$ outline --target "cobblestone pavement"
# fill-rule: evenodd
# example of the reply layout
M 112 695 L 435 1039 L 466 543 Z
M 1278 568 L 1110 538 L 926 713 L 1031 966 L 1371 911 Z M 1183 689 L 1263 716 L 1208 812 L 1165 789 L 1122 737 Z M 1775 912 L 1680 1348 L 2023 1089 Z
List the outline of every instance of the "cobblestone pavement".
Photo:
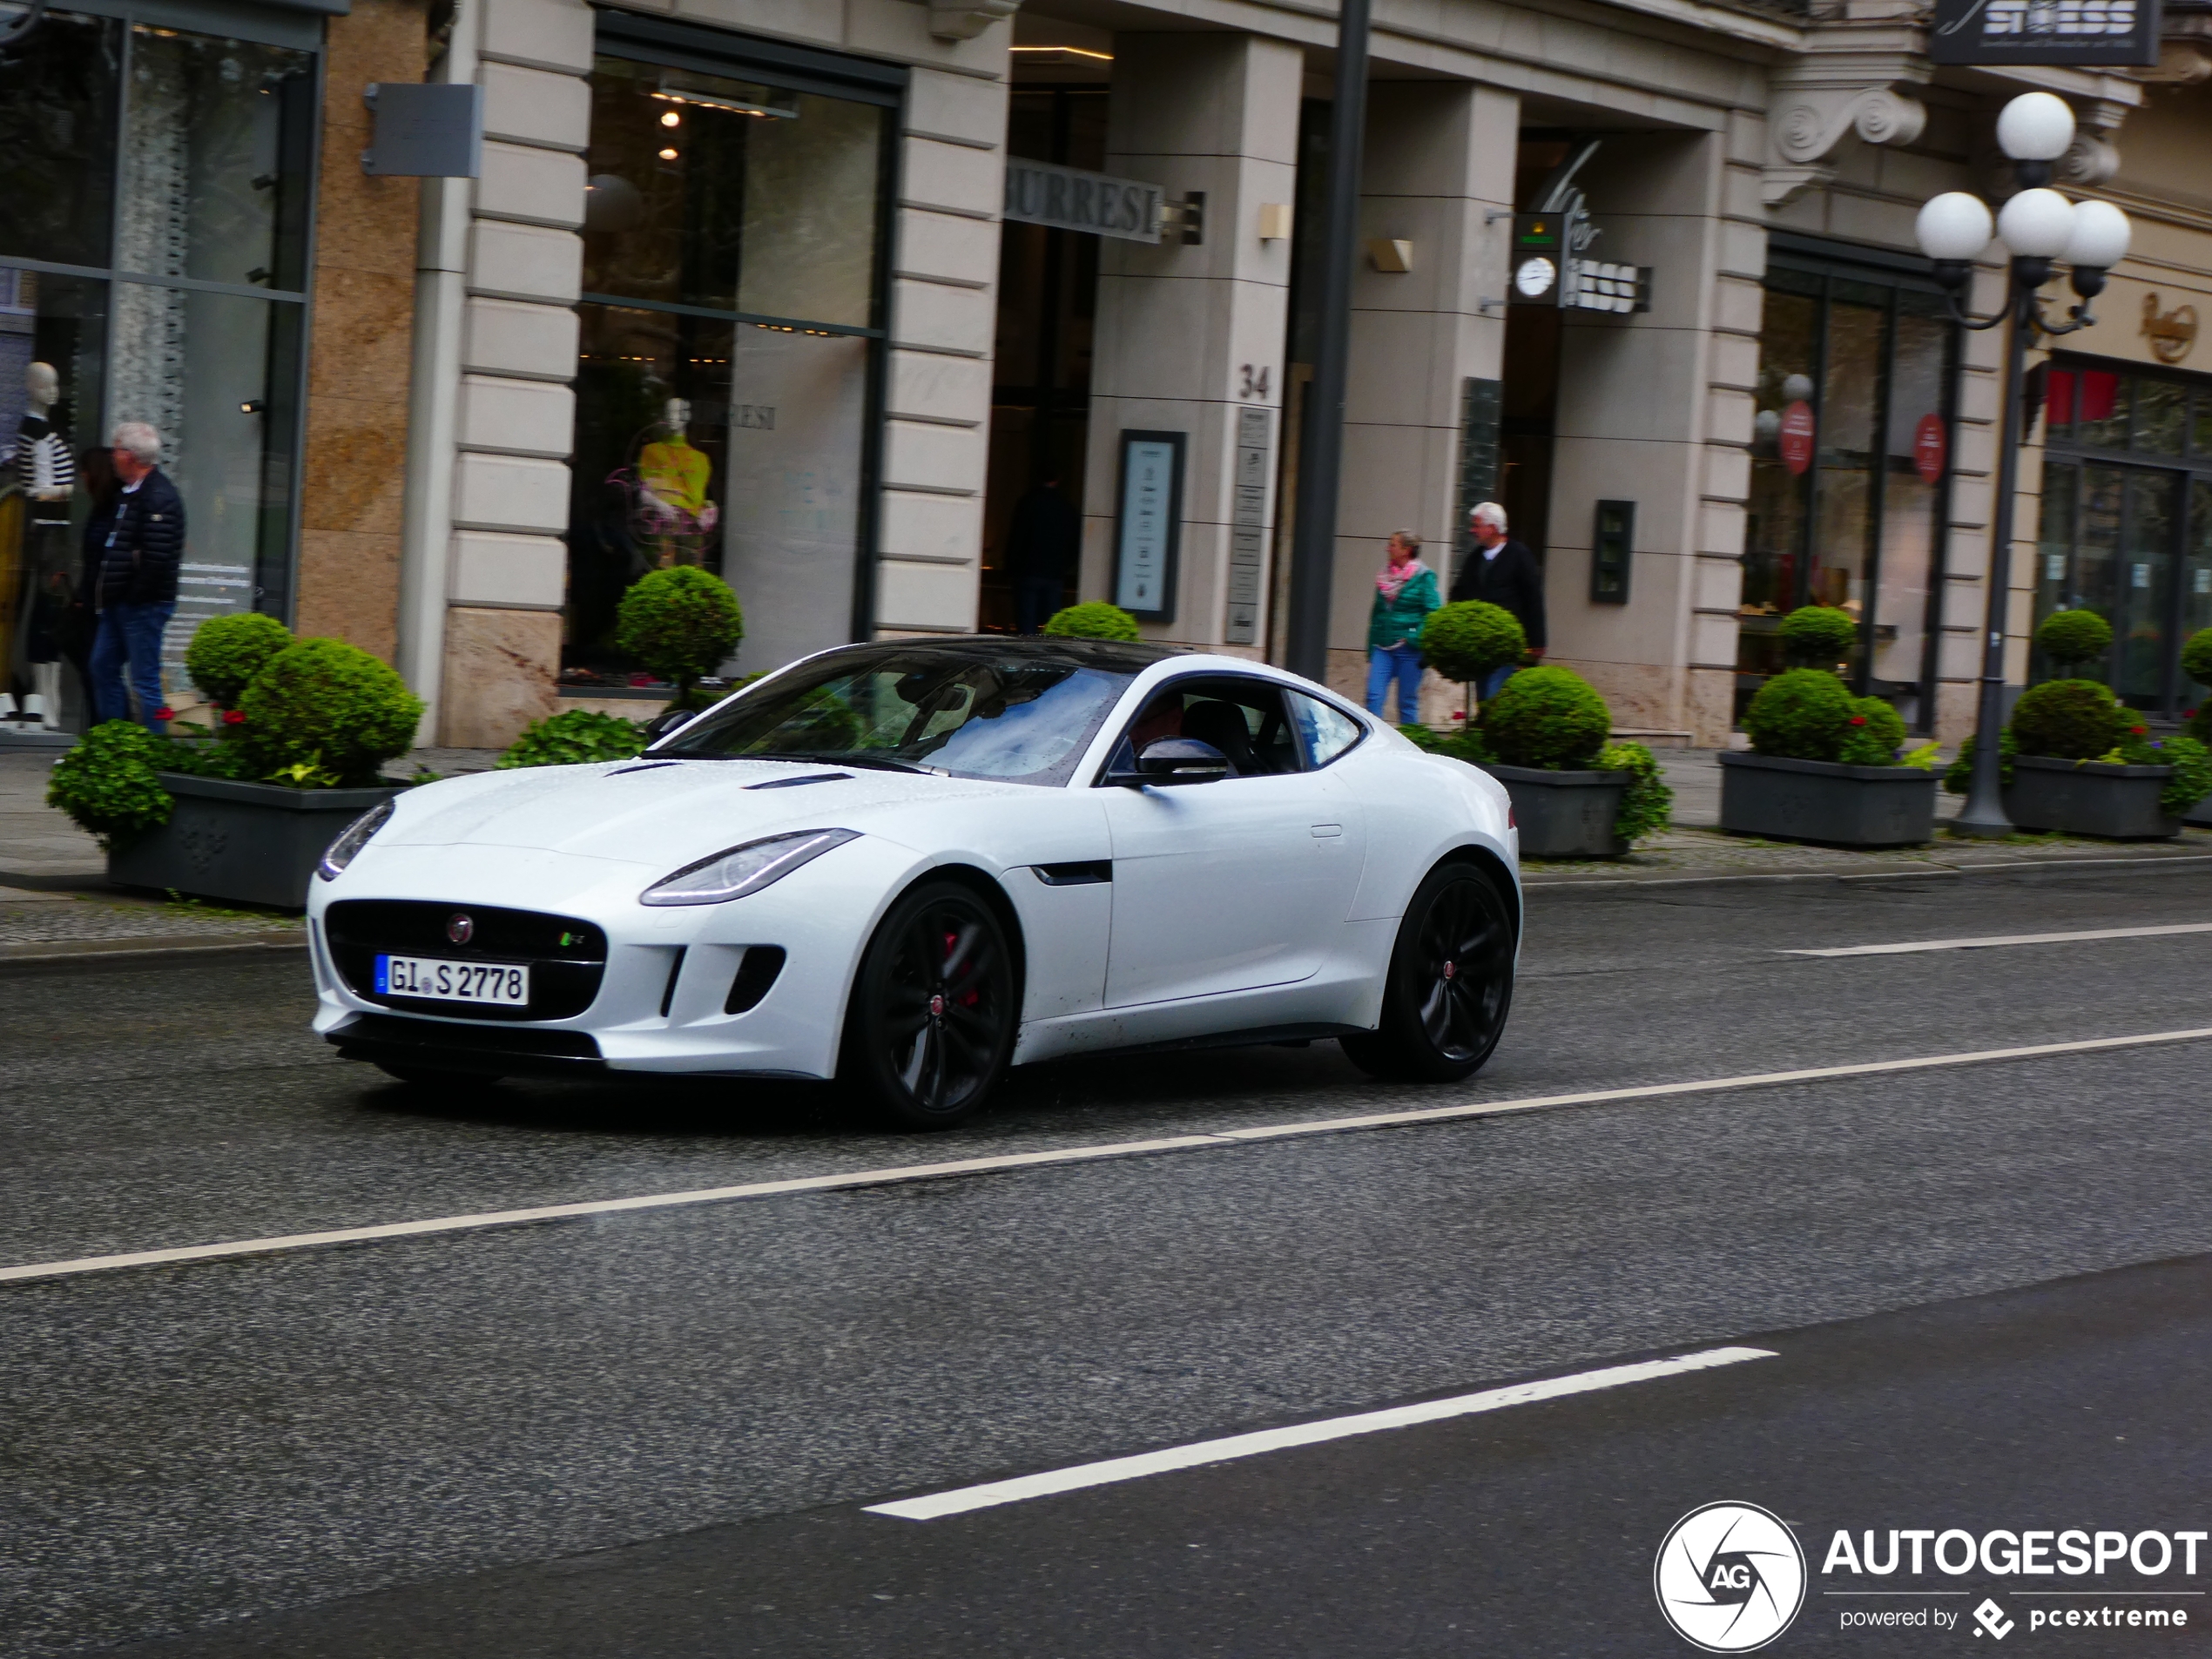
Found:
M 24 948 L 62 942 L 144 941 L 152 940 L 198 941 L 240 935 L 299 934 L 301 918 L 277 913 L 236 911 L 192 903 L 103 897 L 76 894 L 29 893 L 0 887 L 0 961 Z

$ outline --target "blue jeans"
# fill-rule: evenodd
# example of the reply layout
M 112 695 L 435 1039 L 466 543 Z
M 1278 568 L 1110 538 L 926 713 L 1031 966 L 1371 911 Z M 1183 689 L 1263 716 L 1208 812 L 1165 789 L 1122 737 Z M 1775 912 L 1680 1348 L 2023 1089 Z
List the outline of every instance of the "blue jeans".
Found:
M 1479 702 L 1487 703 L 1495 697 L 1513 674 L 1517 671 L 1518 664 L 1508 664 L 1486 671 L 1478 683 L 1477 694 Z
M 1372 648 L 1366 705 L 1369 711 L 1381 717 L 1389 688 L 1394 680 L 1398 690 L 1398 725 L 1417 724 L 1419 718 L 1419 692 L 1422 673 L 1422 660 L 1419 648 L 1409 643 L 1394 646 Z
M 165 724 L 154 717 L 165 704 L 159 678 L 162 637 L 175 605 L 173 602 L 136 604 L 115 603 L 102 610 L 90 663 L 95 722 L 131 718 L 130 695 L 135 692 L 139 706 L 138 719 L 157 735 L 165 731 Z M 128 660 L 129 688 L 126 693 L 124 664 Z

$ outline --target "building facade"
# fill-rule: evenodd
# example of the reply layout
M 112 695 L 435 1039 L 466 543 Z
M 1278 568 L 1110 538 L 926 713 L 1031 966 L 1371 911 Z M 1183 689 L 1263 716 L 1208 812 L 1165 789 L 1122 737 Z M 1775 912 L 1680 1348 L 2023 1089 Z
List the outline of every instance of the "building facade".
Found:
M 1052 597 L 1116 599 L 1155 637 L 1257 656 L 1278 653 L 1316 307 L 1334 19 L 1241 0 L 674 0 L 667 6 L 538 0 L 60 0 L 37 35 L 0 61 L 0 434 L 87 446 L 118 420 L 150 419 L 168 435 L 192 532 L 170 661 L 205 616 L 251 605 L 385 656 L 430 705 L 422 741 L 494 747 L 564 706 L 644 713 L 658 694 L 614 639 L 614 605 L 648 570 L 698 563 L 730 581 L 747 615 L 737 674 L 853 638 L 1011 627 L 1042 579 L 1021 503 L 1055 492 L 1082 528 Z M 2007 192 L 1993 112 L 2030 86 L 2067 98 L 2082 132 L 2059 182 L 2124 206 L 2137 238 L 2087 327 L 2037 361 L 2010 610 L 2011 678 L 2027 682 L 2033 624 L 2058 605 L 2094 605 L 2115 624 L 2112 683 L 2141 708 L 2180 711 L 2179 642 L 2212 620 L 2212 380 L 2198 381 L 2197 318 L 2212 303 L 2211 15 L 2171 0 L 2155 68 L 1936 68 L 1923 6 L 1624 0 L 1566 6 L 1466 0 L 1441 10 L 1389 0 L 1376 17 L 1330 637 L 1332 680 L 1360 686 L 1368 598 L 1388 534 L 1410 527 L 1448 564 L 1474 500 L 1500 499 L 1546 566 L 1552 658 L 1596 683 L 1622 729 L 1724 744 L 1796 605 L 1840 604 L 1862 628 L 1851 672 L 1922 730 L 1955 739 L 1970 725 L 1989 559 L 2000 342 L 1956 326 L 1912 239 L 1919 205 L 1940 189 Z M 30 695 L 50 597 L 72 580 L 84 503 L 40 489 L 19 460 L 0 505 L 0 690 Z M 438 177 L 369 171 L 377 85 L 476 87 L 481 159 Z M 1588 304 L 1527 304 L 1514 276 L 1547 213 L 1581 226 Z

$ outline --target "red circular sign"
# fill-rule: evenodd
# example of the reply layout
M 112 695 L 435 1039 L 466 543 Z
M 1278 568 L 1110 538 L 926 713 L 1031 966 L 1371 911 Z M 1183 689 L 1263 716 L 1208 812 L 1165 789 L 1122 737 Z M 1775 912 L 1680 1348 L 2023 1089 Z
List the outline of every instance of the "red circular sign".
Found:
M 1930 413 L 1921 417 L 1916 428 L 1913 451 L 1914 465 L 1920 477 L 1930 485 L 1936 483 L 1943 474 L 1947 456 L 1947 435 L 1946 426 L 1939 415 Z
M 1802 475 L 1811 464 L 1814 448 L 1815 421 L 1810 404 L 1802 400 L 1790 404 L 1782 413 L 1778 435 L 1778 445 L 1782 459 L 1791 475 Z

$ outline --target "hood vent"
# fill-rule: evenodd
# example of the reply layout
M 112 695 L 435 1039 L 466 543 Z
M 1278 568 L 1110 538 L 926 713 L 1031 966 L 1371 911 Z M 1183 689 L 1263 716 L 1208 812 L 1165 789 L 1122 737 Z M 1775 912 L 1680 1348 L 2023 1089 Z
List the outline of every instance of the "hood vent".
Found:
M 852 774 L 845 772 L 828 772 L 796 777 L 774 779 L 744 786 L 749 790 L 765 790 L 793 787 L 831 781 L 851 780 Z

